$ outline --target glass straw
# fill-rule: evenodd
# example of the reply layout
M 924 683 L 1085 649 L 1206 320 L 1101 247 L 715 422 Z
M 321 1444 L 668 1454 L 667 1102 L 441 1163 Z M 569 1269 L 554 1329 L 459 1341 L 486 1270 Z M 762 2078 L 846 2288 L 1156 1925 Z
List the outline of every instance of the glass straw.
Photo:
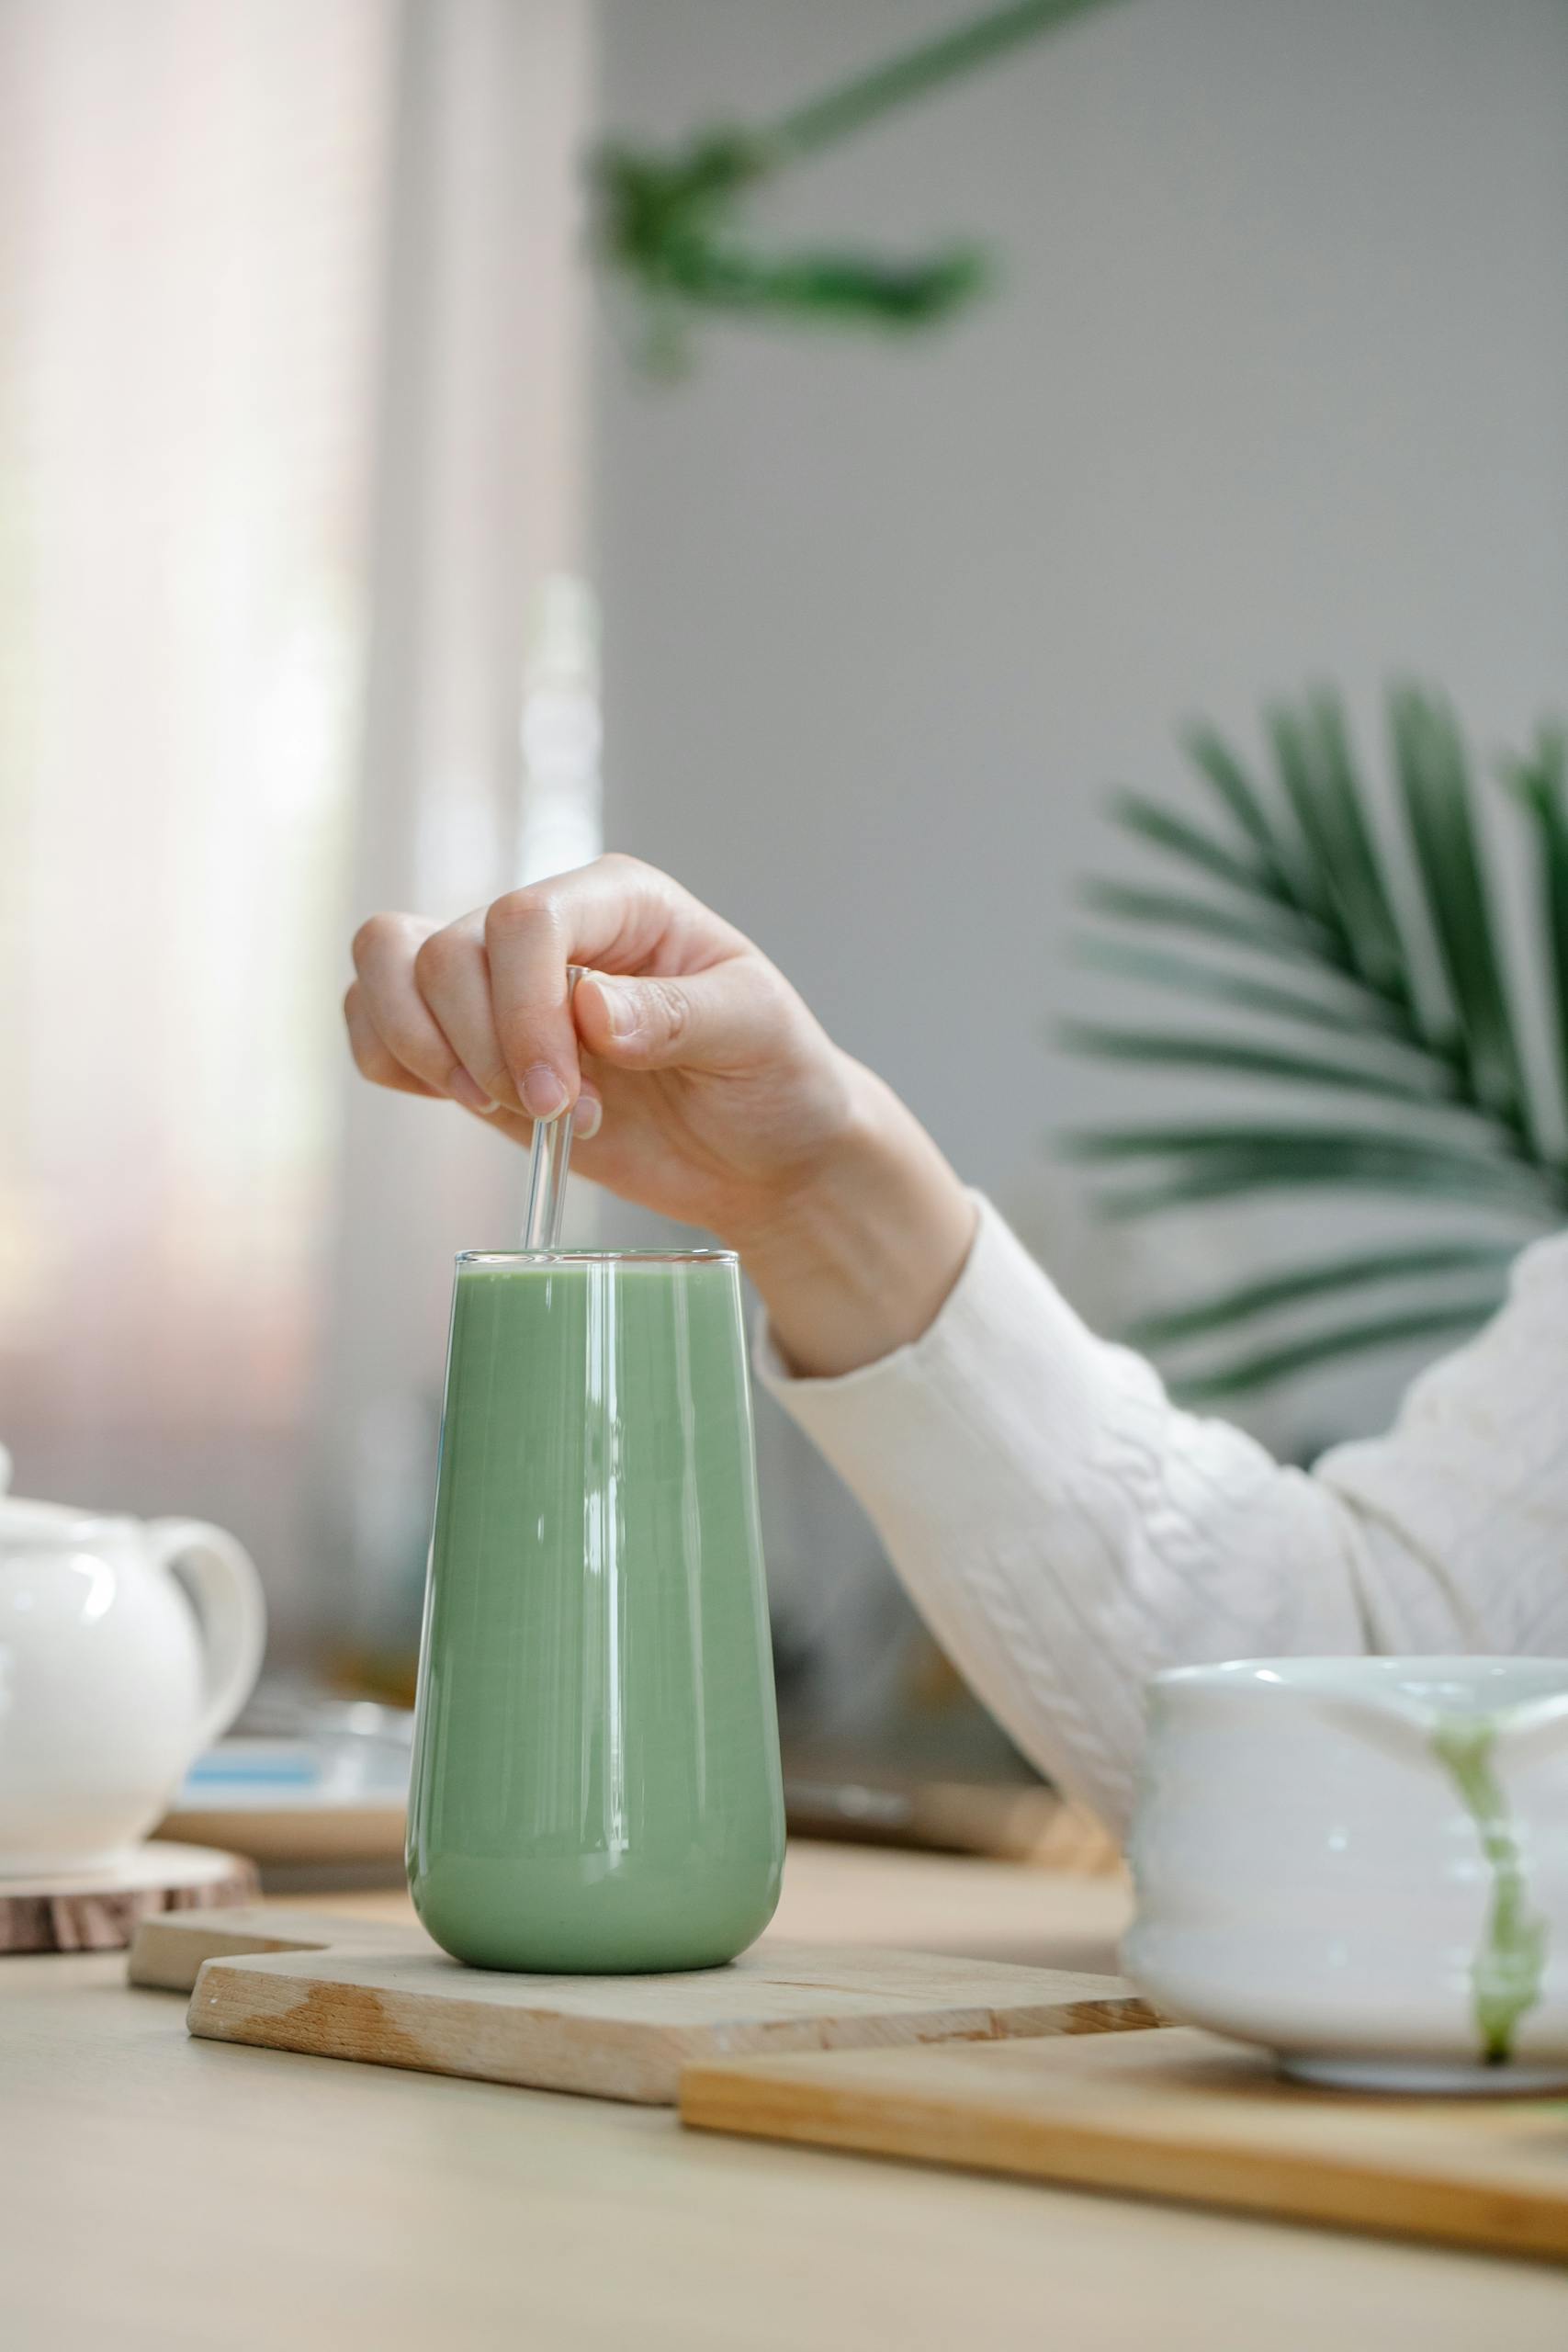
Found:
M 572 1121 L 569 1111 L 547 1121 L 536 1119 L 534 1125 L 526 1209 L 523 1235 L 524 1250 L 553 1251 L 558 1250 L 572 1139 Z M 569 965 L 567 970 L 569 1009 L 584 967 Z

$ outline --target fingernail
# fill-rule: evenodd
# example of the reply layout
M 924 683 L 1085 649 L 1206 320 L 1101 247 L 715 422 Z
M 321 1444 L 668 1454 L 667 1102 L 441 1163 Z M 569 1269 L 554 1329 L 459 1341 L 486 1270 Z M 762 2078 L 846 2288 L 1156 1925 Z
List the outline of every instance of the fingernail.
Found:
M 598 1097 L 585 1091 L 580 1094 L 572 1112 L 572 1125 L 575 1136 L 581 1139 L 588 1139 L 597 1133 L 602 1123 L 603 1106 Z
M 500 1108 L 499 1103 L 483 1091 L 464 1069 L 455 1070 L 448 1081 L 448 1090 L 452 1098 L 471 1110 L 487 1116 L 493 1115 Z
M 543 1121 L 548 1121 L 558 1116 L 565 1107 L 568 1100 L 566 1088 L 557 1074 L 548 1065 L 539 1064 L 532 1067 L 525 1074 L 521 1090 L 525 1105 L 532 1117 Z
M 637 1025 L 635 1000 L 629 990 L 624 989 L 615 981 L 595 974 L 605 1010 L 606 1023 L 613 1038 L 623 1041 L 634 1033 Z

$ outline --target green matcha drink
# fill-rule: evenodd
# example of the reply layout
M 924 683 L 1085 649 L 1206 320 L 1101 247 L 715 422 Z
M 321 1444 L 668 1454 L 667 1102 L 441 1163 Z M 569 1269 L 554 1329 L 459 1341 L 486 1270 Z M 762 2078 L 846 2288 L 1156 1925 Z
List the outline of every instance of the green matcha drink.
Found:
M 738 1266 L 728 1252 L 650 1256 L 466 1253 L 457 1260 L 434 1544 L 422 1652 L 408 1851 L 411 1889 L 423 1925 L 458 1960 L 512 1971 L 611 1973 L 693 1969 L 728 1961 L 758 1936 L 774 1911 L 783 1856 L 782 1799 Z

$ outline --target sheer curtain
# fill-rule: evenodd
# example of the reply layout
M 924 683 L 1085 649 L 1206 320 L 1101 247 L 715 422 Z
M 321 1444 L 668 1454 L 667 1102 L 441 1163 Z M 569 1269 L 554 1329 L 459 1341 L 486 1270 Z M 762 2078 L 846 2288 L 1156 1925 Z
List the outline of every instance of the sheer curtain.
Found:
M 351 921 L 380 907 L 405 907 L 449 920 L 523 878 L 522 747 L 560 596 L 549 585 L 580 568 L 582 539 L 586 277 L 579 205 L 592 64 L 586 0 L 415 0 L 401 15 L 389 220 L 389 271 L 378 358 L 378 458 L 360 811 L 349 887 Z M 520 1228 L 523 1175 L 517 1154 L 468 1116 L 344 1079 L 341 1172 L 330 1250 L 312 1458 L 311 1552 L 333 1584 L 329 1632 L 352 1645 L 352 1670 L 400 1686 L 412 1663 L 428 1537 L 452 1252 L 466 1246 L 506 1246 Z
M 229 1522 L 258 1553 L 283 1635 L 345 1611 L 357 1513 L 333 1515 L 334 1482 L 377 1403 L 418 1386 L 448 1248 L 491 1236 L 465 1225 L 499 1182 L 480 1136 L 451 1150 L 350 1098 L 336 1020 L 348 924 L 372 902 L 471 897 L 504 882 L 524 612 L 532 578 L 570 560 L 569 412 L 561 308 L 572 269 L 568 195 L 581 58 L 581 10 L 559 0 L 0 0 L 0 1424 L 22 1490 L 139 1510 L 198 1510 Z M 378 1316 L 393 1250 L 412 1263 L 406 1313 Z

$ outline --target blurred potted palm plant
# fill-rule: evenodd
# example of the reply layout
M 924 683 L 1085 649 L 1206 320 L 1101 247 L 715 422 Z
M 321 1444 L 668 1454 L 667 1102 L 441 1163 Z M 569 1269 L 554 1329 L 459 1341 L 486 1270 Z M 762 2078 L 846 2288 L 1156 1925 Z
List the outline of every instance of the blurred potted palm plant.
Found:
M 867 249 L 857 238 L 827 249 L 779 252 L 753 241 L 746 214 L 751 199 L 784 176 L 862 131 L 1117 0 L 1004 0 L 1004 5 L 966 15 L 943 32 L 921 39 L 766 121 L 712 123 L 672 149 L 652 149 L 620 137 L 606 141 L 589 161 L 595 251 L 605 271 L 634 293 L 640 311 L 640 355 L 651 372 L 677 376 L 686 368 L 693 329 L 703 317 L 904 332 L 946 320 L 986 288 L 991 274 L 984 248 L 969 241 L 921 254 L 893 256 Z
M 1126 1336 L 1166 1358 L 1178 1391 L 1194 1401 L 1233 1396 L 1397 1341 L 1463 1334 L 1495 1309 L 1516 1249 L 1568 1216 L 1564 1114 L 1568 1102 L 1568 738 L 1544 726 L 1530 754 L 1506 763 L 1502 778 L 1525 836 L 1534 905 L 1513 967 L 1530 980 L 1521 1025 L 1484 862 L 1470 757 L 1453 713 L 1438 695 L 1406 684 L 1389 694 L 1389 736 L 1400 830 L 1387 846 L 1337 696 L 1322 689 L 1267 713 L 1268 772 L 1259 782 L 1210 727 L 1190 729 L 1185 747 L 1214 805 L 1211 822 L 1136 793 L 1119 794 L 1111 812 L 1120 830 L 1159 854 L 1173 879 L 1152 887 L 1097 879 L 1084 894 L 1100 922 L 1082 953 L 1100 971 L 1205 1008 L 1196 1023 L 1128 1026 L 1072 1023 L 1064 1033 L 1072 1048 L 1159 1073 L 1209 1073 L 1269 1094 L 1263 1115 L 1095 1129 L 1066 1139 L 1070 1156 L 1129 1177 L 1104 1185 L 1099 1205 L 1117 1219 L 1280 1190 L 1311 1196 L 1382 1193 L 1409 1204 L 1412 1234 L 1382 1247 L 1308 1254 L 1267 1274 L 1144 1317 Z M 1280 1317 L 1325 1306 L 1330 1317 L 1282 1338 L 1259 1339 Z

